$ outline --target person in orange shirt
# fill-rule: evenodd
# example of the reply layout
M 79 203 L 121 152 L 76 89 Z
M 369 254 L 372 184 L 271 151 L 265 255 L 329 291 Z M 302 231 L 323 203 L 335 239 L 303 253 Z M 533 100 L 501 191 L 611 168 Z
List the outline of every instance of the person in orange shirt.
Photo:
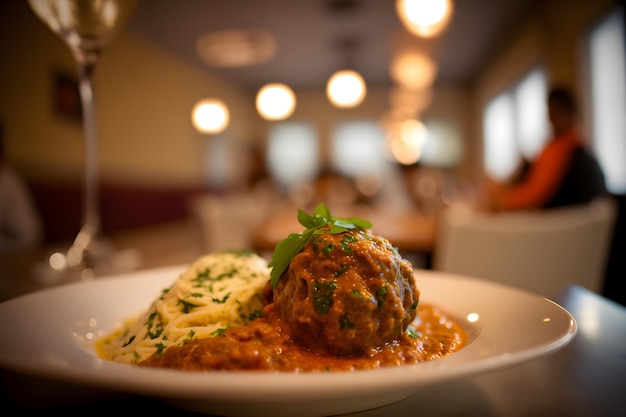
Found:
M 604 175 L 596 159 L 585 147 L 581 137 L 575 128 L 576 114 L 576 102 L 567 88 L 555 87 L 548 94 L 548 115 L 553 131 L 553 136 L 535 160 L 528 163 L 520 176 L 514 183 L 504 184 L 490 183 L 487 187 L 487 195 L 489 208 L 496 211 L 551 208 L 586 203 L 596 197 L 607 193 Z

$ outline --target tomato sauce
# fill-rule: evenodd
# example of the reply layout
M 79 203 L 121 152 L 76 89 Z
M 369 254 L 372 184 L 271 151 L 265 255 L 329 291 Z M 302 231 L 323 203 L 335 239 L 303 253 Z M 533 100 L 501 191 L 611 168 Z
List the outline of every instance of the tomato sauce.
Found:
M 295 342 L 287 325 L 277 313 L 274 303 L 270 303 L 265 308 L 263 316 L 244 326 L 229 328 L 222 335 L 188 342 L 187 345 L 170 347 L 160 355 L 155 355 L 137 364 L 146 367 L 168 368 L 191 371 L 230 370 L 273 371 L 295 372 L 347 371 L 413 364 L 438 358 L 456 352 L 467 343 L 468 337 L 460 323 L 435 306 L 426 304 L 418 306 L 416 318 L 406 331 L 397 339 L 362 354 L 350 356 L 337 356 L 313 352 Z

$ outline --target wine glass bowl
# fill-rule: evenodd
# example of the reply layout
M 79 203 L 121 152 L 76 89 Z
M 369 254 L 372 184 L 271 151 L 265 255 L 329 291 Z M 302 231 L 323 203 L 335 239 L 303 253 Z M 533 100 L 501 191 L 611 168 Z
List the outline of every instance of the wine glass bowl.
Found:
M 49 281 L 58 280 L 64 276 L 77 273 L 80 279 L 89 279 L 99 275 L 124 271 L 134 268 L 137 263 L 137 257 L 127 253 L 116 252 L 101 234 L 101 222 L 99 208 L 98 138 L 92 76 L 96 65 L 103 50 L 134 13 L 139 0 L 28 0 L 30 7 L 43 23 L 61 38 L 68 46 L 77 64 L 85 140 L 85 154 L 83 204 L 83 225 L 66 254 L 58 253 L 53 254 L 44 265 L 36 265 L 35 272 L 40 280 Z
M 70 48 L 74 54 L 99 54 L 132 16 L 138 4 L 138 0 L 29 0 L 29 4 L 34 13 L 54 32 L 61 37 Z

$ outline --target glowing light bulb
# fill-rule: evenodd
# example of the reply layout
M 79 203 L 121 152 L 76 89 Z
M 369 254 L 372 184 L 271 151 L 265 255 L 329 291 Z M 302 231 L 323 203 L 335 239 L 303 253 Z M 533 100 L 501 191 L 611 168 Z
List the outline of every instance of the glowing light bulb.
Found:
M 405 28 L 412 33 L 421 37 L 433 37 L 441 33 L 446 27 L 452 15 L 453 5 L 451 0 L 396 0 L 396 10 L 399 17 Z
M 360 74 L 352 70 L 340 70 L 331 76 L 327 84 L 327 95 L 332 104 L 338 107 L 345 108 L 356 107 L 362 102 L 366 94 L 366 88 L 365 83 Z
M 393 81 L 405 89 L 412 91 L 421 91 L 429 88 L 435 80 L 437 73 L 437 67 L 433 59 L 421 51 L 415 50 L 405 50 L 395 55 L 390 62 L 390 75 Z
M 282 120 L 287 118 L 292 114 L 295 109 L 296 102 L 295 95 L 289 87 L 283 84 L 277 83 L 272 84 L 268 84 L 262 87 L 257 94 L 256 103 L 257 110 L 261 116 L 267 120 Z
M 227 126 L 229 122 L 229 112 L 227 106 L 222 101 L 214 99 L 206 99 L 198 102 L 194 107 L 192 111 L 192 122 L 194 126 L 199 132 L 213 134 L 222 132 Z
M 422 154 L 422 147 L 427 137 L 427 131 L 423 123 L 418 120 L 412 119 L 401 122 L 396 131 L 388 133 L 387 144 L 389 149 L 394 159 L 402 164 L 409 165 L 418 161 Z

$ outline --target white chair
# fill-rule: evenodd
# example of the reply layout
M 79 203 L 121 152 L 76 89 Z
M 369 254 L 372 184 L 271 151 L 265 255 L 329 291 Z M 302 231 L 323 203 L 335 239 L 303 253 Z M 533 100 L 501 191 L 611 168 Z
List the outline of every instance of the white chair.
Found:
M 493 213 L 476 212 L 466 207 L 451 207 L 444 212 L 440 221 L 437 239 L 433 254 L 432 267 L 437 270 L 484 278 L 531 291 L 549 298 L 554 297 L 569 284 L 577 284 L 601 294 L 617 213 L 617 203 L 611 198 L 607 197 L 579 206 L 533 212 Z
M 238 193 L 226 195 L 205 195 L 193 197 L 190 202 L 190 208 L 195 218 L 199 220 L 200 229 L 205 251 L 210 252 L 222 250 L 239 250 L 251 248 L 251 236 L 254 230 L 267 214 L 268 208 L 268 203 L 257 198 L 253 194 Z

